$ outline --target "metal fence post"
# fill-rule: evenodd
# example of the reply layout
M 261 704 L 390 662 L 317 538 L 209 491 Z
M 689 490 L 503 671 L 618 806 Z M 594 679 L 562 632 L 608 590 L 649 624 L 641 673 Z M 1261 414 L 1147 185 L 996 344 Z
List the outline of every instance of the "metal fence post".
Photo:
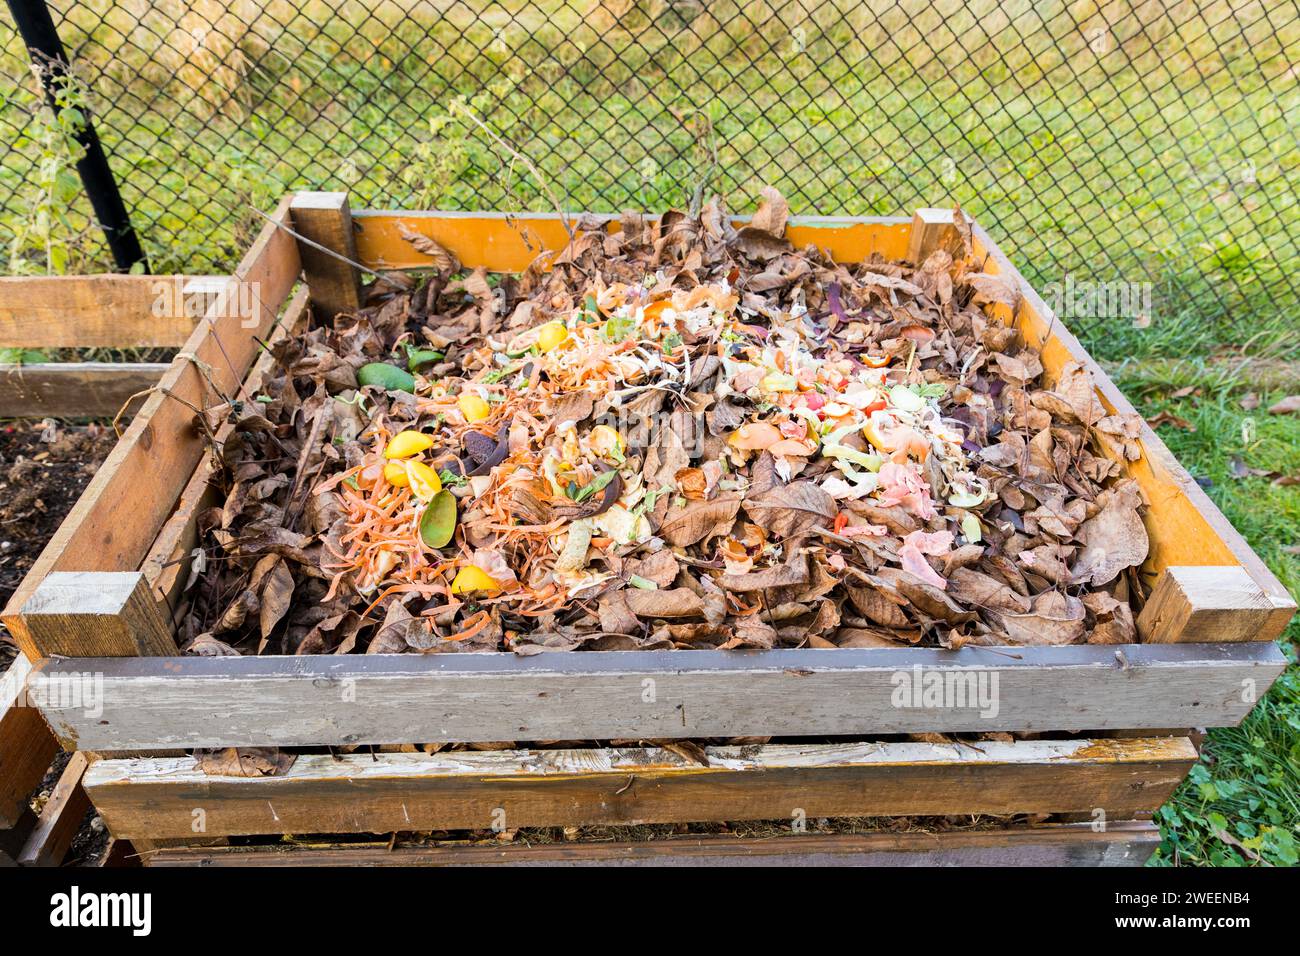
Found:
M 75 136 L 85 152 L 76 165 L 96 217 L 104 232 L 117 268 L 125 272 L 140 263 L 148 271 L 148 264 L 90 117 L 86 112 L 86 118 Z M 56 94 L 59 79 L 68 74 L 69 64 L 45 0 L 7 0 L 20 34 L 38 66 L 47 101 L 53 111 L 59 112 Z

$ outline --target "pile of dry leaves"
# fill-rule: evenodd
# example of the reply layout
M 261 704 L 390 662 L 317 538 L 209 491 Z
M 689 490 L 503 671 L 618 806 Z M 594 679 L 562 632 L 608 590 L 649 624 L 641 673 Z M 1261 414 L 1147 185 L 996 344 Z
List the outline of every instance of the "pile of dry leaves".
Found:
M 970 260 L 969 225 L 957 212 L 959 249 L 937 251 L 918 267 L 876 260 L 850 266 L 786 240 L 787 208 L 772 189 L 751 222 L 737 230 L 715 201 L 695 215 L 622 216 L 620 232 L 583 219 L 563 252 L 543 255 L 519 277 L 463 271 L 451 254 L 411 231 L 406 238 L 442 265 L 421 281 L 388 275 L 372 287 L 366 308 L 278 344 L 278 373 L 251 402 L 212 411 L 213 423 L 237 422 L 219 454 L 230 481 L 226 503 L 203 517 L 208 557 L 193 583 L 189 650 L 198 653 L 367 653 L 578 649 L 938 646 L 1132 642 L 1138 566 L 1148 554 L 1140 491 L 1115 462 L 1092 452 L 1099 431 L 1136 458 L 1136 422 L 1104 414 L 1086 368 L 1070 365 L 1048 389 L 1039 356 L 985 307 L 1016 304 L 1017 291 Z

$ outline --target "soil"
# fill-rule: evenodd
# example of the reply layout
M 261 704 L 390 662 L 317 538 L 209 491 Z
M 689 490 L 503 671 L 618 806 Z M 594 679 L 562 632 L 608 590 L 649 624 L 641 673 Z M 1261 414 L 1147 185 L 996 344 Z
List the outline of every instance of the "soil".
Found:
M 5 605 L 117 441 L 112 429 L 101 424 L 77 425 L 10 420 L 0 425 L 0 607 Z M 66 861 L 70 865 L 97 866 L 108 847 L 109 837 L 101 819 L 92 811 L 87 812 Z M 35 814 L 43 807 L 71 755 L 60 751 L 29 803 Z M 18 653 L 4 625 L 0 622 L 0 674 L 7 669 Z
M 110 427 L 93 423 L 79 426 L 12 420 L 0 425 L 0 606 L 5 605 L 115 443 L 116 436 Z M 0 672 L 7 668 L 16 653 L 5 627 L 0 623 Z

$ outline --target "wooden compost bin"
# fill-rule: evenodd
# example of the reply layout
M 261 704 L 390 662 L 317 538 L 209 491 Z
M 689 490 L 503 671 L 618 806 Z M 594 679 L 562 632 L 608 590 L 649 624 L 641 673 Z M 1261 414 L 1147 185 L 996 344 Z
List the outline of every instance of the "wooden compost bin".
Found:
M 205 301 L 228 279 L 214 277 L 97 275 L 68 277 L 0 277 L 0 347 L 22 350 L 179 347 L 191 336 Z M 88 804 L 80 780 L 88 758 L 78 754 L 67 764 L 39 817 L 31 814 L 26 801 L 48 772 L 59 745 L 35 707 L 27 706 L 25 686 L 31 663 L 21 655 L 0 678 L 0 863 L 58 864 L 66 853 Z M 168 368 L 168 363 L 78 361 L 0 364 L 0 418 L 113 418 L 132 398 L 150 389 Z
M 261 304 L 252 322 L 212 309 L 168 371 L 5 613 L 31 660 L 45 718 L 66 747 L 96 752 L 84 785 L 114 835 L 149 848 L 263 834 L 364 834 L 490 827 L 501 813 L 510 828 L 886 815 L 1105 814 L 1105 831 L 1076 823 L 972 833 L 818 836 L 752 841 L 693 839 L 650 847 L 626 844 L 468 851 L 410 849 L 392 855 L 321 840 L 295 862 L 375 862 L 718 861 L 1141 862 L 1156 845 L 1155 827 L 1137 820 L 1166 799 L 1197 757 L 1183 728 L 1236 725 L 1286 666 L 1275 641 L 1294 612 L 1295 603 L 1152 432 L 1142 430 L 1143 457 L 1123 466 L 1146 492 L 1151 550 L 1143 572 L 1154 591 L 1138 621 L 1143 643 L 1121 646 L 811 649 L 551 653 L 525 658 L 505 653 L 196 658 L 178 656 L 168 608 L 178 595 L 212 473 L 195 421 L 195 408 L 254 395 L 271 363 L 258 344 L 305 321 L 309 292 L 325 316 L 358 305 L 357 277 L 351 268 L 269 224 L 234 273 L 236 281 L 257 284 Z M 468 267 L 522 271 L 542 248 L 559 249 L 568 237 L 557 216 L 412 212 L 349 212 L 344 194 L 308 193 L 285 199 L 273 216 L 302 235 L 376 270 L 421 268 L 431 261 L 400 236 L 402 226 L 435 239 Z M 448 742 L 770 737 L 812 739 L 977 731 L 1067 732 L 1064 738 L 958 744 L 842 742 L 711 748 L 708 768 L 656 747 L 300 756 L 287 774 L 258 778 L 206 776 L 183 750 L 219 747 L 330 747 Z M 793 219 L 788 234 L 796 246 L 815 242 L 846 263 L 878 252 L 891 259 L 922 257 L 951 230 L 951 214 L 924 209 L 912 219 Z M 973 254 L 1024 294 L 1013 320 L 1054 377 L 1068 360 L 1088 365 L 1108 413 L 1133 412 L 1127 401 L 978 226 Z M 958 681 L 985 670 L 998 676 L 1000 707 L 992 718 L 969 708 L 898 708 L 890 702 L 897 675 L 919 668 Z M 285 856 L 243 848 L 154 849 L 153 862 L 278 862 Z M 99 682 L 97 714 L 47 691 L 70 677 Z M 289 296 L 304 271 L 308 287 Z

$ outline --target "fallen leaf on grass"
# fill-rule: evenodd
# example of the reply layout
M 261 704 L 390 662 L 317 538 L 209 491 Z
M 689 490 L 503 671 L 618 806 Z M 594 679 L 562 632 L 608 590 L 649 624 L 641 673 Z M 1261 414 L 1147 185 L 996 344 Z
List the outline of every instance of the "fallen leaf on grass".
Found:
M 1186 419 L 1179 416 L 1175 415 L 1168 411 L 1163 411 L 1155 415 L 1146 419 L 1147 423 L 1153 428 L 1166 424 L 1185 430 L 1192 432 L 1197 430 L 1195 425 Z
M 1283 399 L 1268 408 L 1268 413 L 1277 415 L 1300 412 L 1300 395 L 1292 395 Z
M 1251 477 L 1257 477 L 1274 479 L 1278 477 L 1278 472 L 1248 466 L 1240 456 L 1234 454 L 1229 463 L 1230 469 L 1234 477 L 1240 479 Z

